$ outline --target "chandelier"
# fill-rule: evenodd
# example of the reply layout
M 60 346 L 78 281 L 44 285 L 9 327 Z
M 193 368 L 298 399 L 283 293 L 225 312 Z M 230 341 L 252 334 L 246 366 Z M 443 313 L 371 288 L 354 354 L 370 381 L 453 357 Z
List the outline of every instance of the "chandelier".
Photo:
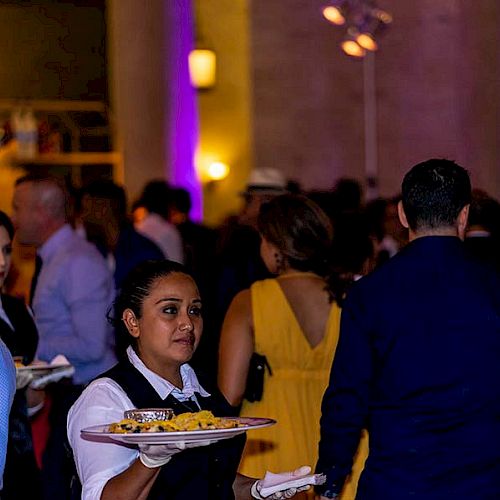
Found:
M 378 7 L 375 0 L 331 0 L 323 7 L 322 12 L 325 19 L 332 24 L 339 26 L 346 26 L 346 31 L 345 36 L 341 43 L 342 50 L 349 56 L 362 58 L 368 50 L 372 52 L 378 50 L 378 44 L 377 39 L 393 20 L 392 15 Z

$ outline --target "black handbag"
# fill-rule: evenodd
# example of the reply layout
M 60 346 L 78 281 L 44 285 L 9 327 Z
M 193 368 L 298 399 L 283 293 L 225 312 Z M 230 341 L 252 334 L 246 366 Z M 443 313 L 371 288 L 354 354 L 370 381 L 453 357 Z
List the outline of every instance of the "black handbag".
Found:
M 250 402 L 260 401 L 262 399 L 264 383 L 265 372 L 267 368 L 269 375 L 272 375 L 272 370 L 267 360 L 266 356 L 254 352 L 251 357 L 249 367 L 244 398 Z

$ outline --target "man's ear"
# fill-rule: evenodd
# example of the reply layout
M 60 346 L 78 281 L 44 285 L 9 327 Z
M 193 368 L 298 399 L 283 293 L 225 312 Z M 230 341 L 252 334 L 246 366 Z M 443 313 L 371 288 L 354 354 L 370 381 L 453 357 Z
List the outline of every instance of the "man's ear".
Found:
M 459 213 L 457 220 L 457 228 L 459 237 L 463 240 L 465 238 L 465 234 L 468 222 L 469 211 L 470 205 L 468 204 L 463 207 Z
M 402 225 L 407 229 L 409 228 L 409 226 L 406 215 L 404 209 L 402 201 L 399 201 L 398 204 L 398 213 L 399 219 Z
M 123 313 L 122 317 L 122 321 L 124 322 L 126 327 L 129 332 L 134 338 L 138 338 L 140 334 L 140 329 L 138 320 L 135 314 L 131 309 L 127 308 Z

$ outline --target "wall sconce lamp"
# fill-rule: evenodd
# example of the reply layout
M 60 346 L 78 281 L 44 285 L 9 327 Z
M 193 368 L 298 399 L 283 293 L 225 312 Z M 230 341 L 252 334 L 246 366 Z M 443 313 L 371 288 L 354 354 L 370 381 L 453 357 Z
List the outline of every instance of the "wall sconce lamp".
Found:
M 189 68 L 191 83 L 193 87 L 199 90 L 205 90 L 214 87 L 216 80 L 216 54 L 213 50 L 206 48 L 196 48 L 189 53 Z
M 231 168 L 225 163 L 217 161 L 210 163 L 207 169 L 207 176 L 210 181 L 218 181 L 223 179 L 227 177 Z
M 195 156 L 195 163 L 199 178 L 202 183 L 209 185 L 213 184 L 216 181 L 224 180 L 230 173 L 230 166 L 226 163 L 220 160 L 220 155 L 204 152 L 198 149 Z

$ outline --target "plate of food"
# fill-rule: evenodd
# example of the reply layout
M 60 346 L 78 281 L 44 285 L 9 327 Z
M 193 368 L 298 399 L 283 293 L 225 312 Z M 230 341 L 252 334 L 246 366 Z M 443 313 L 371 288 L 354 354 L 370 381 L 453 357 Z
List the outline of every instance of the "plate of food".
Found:
M 248 431 L 274 425 L 277 421 L 267 418 L 245 417 L 216 417 L 209 411 L 204 410 L 196 413 L 184 413 L 167 420 L 156 420 L 141 422 L 131 419 L 124 419 L 119 422 L 103 425 L 98 425 L 86 428 L 81 431 L 82 437 L 91 440 L 110 440 L 131 444 L 166 444 L 176 442 L 193 442 L 209 440 L 217 441 L 230 438 Z

